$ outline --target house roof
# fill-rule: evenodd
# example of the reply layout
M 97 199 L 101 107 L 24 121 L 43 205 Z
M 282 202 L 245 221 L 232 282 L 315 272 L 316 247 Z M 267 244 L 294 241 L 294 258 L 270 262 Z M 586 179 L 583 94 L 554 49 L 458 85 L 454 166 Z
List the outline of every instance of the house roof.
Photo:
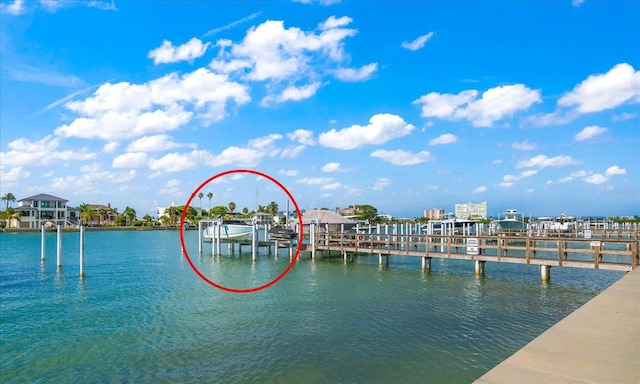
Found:
M 88 207 L 92 209 L 93 210 L 98 210 L 105 209 L 109 210 L 110 208 L 111 207 L 100 204 L 88 204 Z
M 21 199 L 19 201 L 31 200 L 38 201 L 61 201 L 68 202 L 68 200 L 54 196 L 47 194 L 38 194 L 33 196 Z
M 355 224 L 353 221 L 336 213 L 332 211 L 326 210 L 308 210 L 302 215 L 303 221 L 305 223 L 313 221 L 322 224 Z

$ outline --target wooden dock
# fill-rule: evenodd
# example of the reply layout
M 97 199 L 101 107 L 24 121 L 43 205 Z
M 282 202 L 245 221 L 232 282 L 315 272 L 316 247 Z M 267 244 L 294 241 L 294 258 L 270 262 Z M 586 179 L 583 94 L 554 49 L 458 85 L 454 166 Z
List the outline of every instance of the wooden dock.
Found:
M 565 318 L 477 380 L 475 384 L 525 383 L 640 383 L 640 269 L 627 274 L 610 287 Z
M 422 268 L 430 268 L 432 258 L 461 259 L 475 262 L 476 274 L 483 274 L 485 262 L 503 262 L 540 265 L 542 280 L 549 279 L 550 267 L 569 267 L 627 271 L 635 270 L 639 263 L 639 231 L 591 232 L 585 237 L 584 233 L 564 233 L 551 236 L 537 236 L 500 234 L 494 235 L 442 235 L 383 233 L 326 232 L 313 229 L 309 243 L 305 248 L 312 253 L 312 259 L 318 253 L 324 255 L 338 252 L 346 259 L 349 254 L 368 255 L 377 255 L 381 264 L 388 263 L 390 255 L 422 257 Z

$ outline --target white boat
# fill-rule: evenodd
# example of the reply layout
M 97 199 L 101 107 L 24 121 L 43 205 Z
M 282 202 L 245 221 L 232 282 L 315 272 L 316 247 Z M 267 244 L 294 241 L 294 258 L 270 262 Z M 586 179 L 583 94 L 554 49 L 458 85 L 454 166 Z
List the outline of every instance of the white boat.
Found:
M 568 216 L 563 213 L 558 217 L 556 217 L 550 228 L 551 230 L 563 232 L 568 231 L 572 231 L 577 229 L 577 218 L 573 216 Z
M 497 220 L 497 222 L 500 231 L 505 232 L 521 232 L 527 230 L 527 225 L 524 221 L 522 213 L 518 212 L 514 209 L 509 209 L 504 214 L 504 218 Z
M 237 241 L 245 240 L 251 237 L 253 232 L 253 226 L 241 221 L 223 221 L 223 222 L 212 225 L 206 228 L 203 232 L 203 237 L 216 240 L 219 232 L 220 235 L 220 240 Z

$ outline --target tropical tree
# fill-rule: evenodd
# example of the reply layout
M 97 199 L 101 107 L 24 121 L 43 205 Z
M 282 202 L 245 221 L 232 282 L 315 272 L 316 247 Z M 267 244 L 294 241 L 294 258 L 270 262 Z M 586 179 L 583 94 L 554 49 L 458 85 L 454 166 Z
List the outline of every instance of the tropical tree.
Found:
M 235 211 L 236 207 L 236 206 L 235 202 L 230 202 L 228 205 L 229 210 L 232 214 Z
M 355 208 L 355 213 L 359 220 L 366 220 L 370 222 L 373 222 L 377 215 L 377 209 L 370 205 L 366 204 L 364 205 L 357 205 Z
M 216 216 L 221 216 L 221 217 L 227 214 L 228 210 L 228 207 L 226 206 L 220 205 L 222 206 L 216 206 L 210 209 L 211 216 L 218 217 Z
M 11 192 L 7 193 L 3 196 L 0 199 L 0 200 L 5 202 L 5 210 L 9 207 L 9 203 L 17 201 L 16 200 L 16 198 Z
M 87 203 L 83 203 L 78 206 L 78 209 L 80 214 L 80 218 L 81 224 L 86 224 L 90 221 L 96 218 L 97 212 L 95 212 Z
M 278 212 L 278 208 L 279 210 L 278 204 L 273 201 L 266 207 L 266 211 L 270 214 L 275 216 Z
M 197 195 L 198 199 L 199 197 L 200 205 L 200 209 L 202 205 L 201 206 L 201 201 L 204 196 L 203 192 L 199 192 Z
M 133 225 L 133 221 L 135 220 L 136 214 L 135 210 L 132 208 L 128 206 L 124 209 L 123 214 L 124 218 L 125 217 L 127 226 Z
M 211 205 L 210 207 L 211 201 L 213 197 L 214 196 L 212 192 L 208 192 L 207 195 L 207 197 L 209 201 L 208 210 L 210 211 L 211 209 Z
M 148 213 L 144 215 L 143 218 L 144 221 L 146 226 L 151 226 L 152 224 L 153 219 Z
M 21 222 L 21 218 L 20 211 L 12 207 L 7 207 L 4 211 L 0 211 L 0 220 L 5 220 L 5 226 L 9 227 L 10 229 L 13 225 L 13 223 L 16 223 Z

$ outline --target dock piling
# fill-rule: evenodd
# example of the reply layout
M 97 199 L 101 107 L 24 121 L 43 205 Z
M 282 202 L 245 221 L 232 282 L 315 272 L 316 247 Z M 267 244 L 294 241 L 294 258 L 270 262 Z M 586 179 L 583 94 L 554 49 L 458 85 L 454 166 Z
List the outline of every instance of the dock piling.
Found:
M 57 261 L 56 265 L 59 270 L 62 266 L 62 225 L 58 224 L 57 227 Z
M 85 238 L 85 229 L 84 225 L 80 225 L 80 237 L 79 241 L 80 245 L 79 267 L 80 271 L 80 278 L 84 278 L 85 276 L 84 254 L 84 250 L 85 246 L 84 242 Z
M 546 265 L 542 265 L 540 266 L 541 276 L 541 280 L 547 282 L 545 281 L 549 281 L 551 276 L 551 266 Z
M 45 241 L 45 226 L 43 223 L 41 226 L 41 261 L 44 262 L 45 260 L 45 248 L 46 250 Z

